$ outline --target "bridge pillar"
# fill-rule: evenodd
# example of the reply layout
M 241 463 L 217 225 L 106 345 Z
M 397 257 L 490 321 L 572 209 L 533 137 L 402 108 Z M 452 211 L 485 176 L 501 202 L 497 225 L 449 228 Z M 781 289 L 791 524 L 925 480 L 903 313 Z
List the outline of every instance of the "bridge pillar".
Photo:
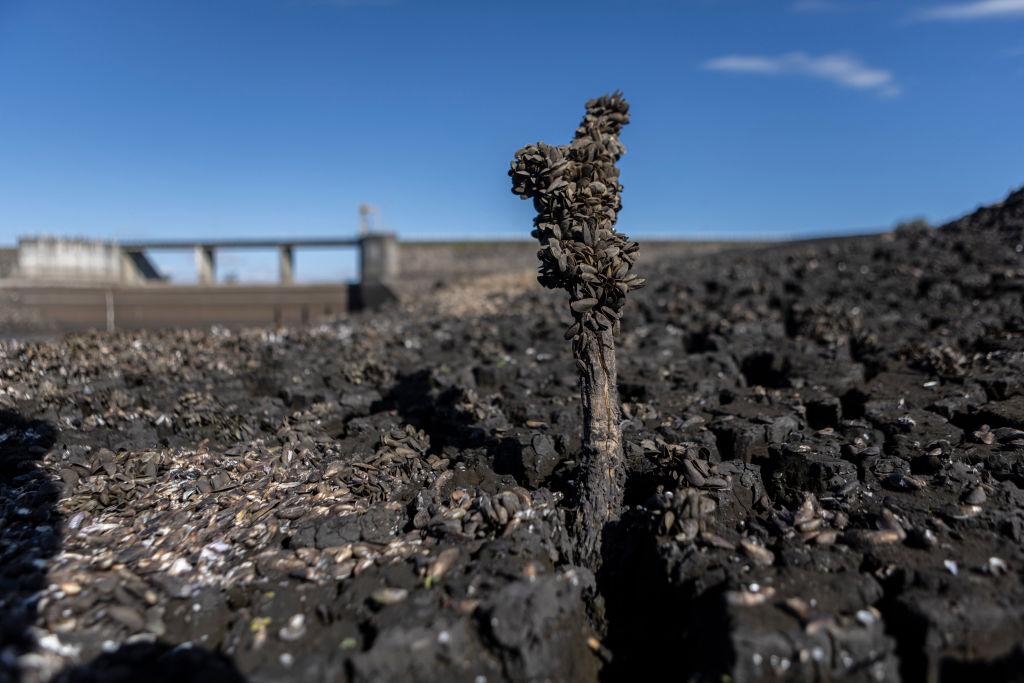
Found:
M 393 281 L 398 276 L 398 247 L 395 235 L 388 233 L 366 235 L 360 238 L 360 256 L 361 284 L 381 284 Z
M 394 234 L 384 233 L 372 233 L 360 237 L 360 265 L 361 273 L 357 307 L 362 308 L 374 308 L 384 303 L 395 300 L 395 296 L 390 285 L 397 279 L 399 270 L 399 256 L 397 240 Z
M 281 284 L 291 284 L 294 280 L 294 253 L 292 245 L 283 245 L 278 248 L 279 256 L 279 279 Z
M 197 279 L 200 284 L 213 284 L 215 281 L 215 253 L 212 247 L 201 245 L 196 245 L 194 251 L 197 273 Z

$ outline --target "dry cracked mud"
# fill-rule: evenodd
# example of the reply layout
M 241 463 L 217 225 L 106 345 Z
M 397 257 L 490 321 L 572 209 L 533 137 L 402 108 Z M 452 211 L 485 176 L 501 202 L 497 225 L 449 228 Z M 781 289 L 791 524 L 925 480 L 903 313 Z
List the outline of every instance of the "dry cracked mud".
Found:
M 0 681 L 545 681 L 648 680 L 658 673 L 689 681 L 890 681 L 1021 680 L 1024 676 L 1024 192 L 937 230 L 912 225 L 885 235 L 792 244 L 662 260 L 640 253 L 650 284 L 625 310 L 619 356 L 628 478 L 623 517 L 606 535 L 600 576 L 566 563 L 565 497 L 573 489 L 580 428 L 576 374 L 562 339 L 565 303 L 535 287 L 488 295 L 487 305 L 453 316 L 428 302 L 311 329 L 98 334 L 0 345 Z

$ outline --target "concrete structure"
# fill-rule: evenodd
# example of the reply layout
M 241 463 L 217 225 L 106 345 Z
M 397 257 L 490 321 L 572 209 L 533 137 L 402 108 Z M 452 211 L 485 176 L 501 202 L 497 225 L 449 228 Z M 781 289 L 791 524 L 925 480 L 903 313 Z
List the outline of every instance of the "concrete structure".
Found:
M 292 245 L 282 245 L 279 249 L 279 280 L 281 284 L 292 284 L 294 281 L 294 249 Z
M 13 275 L 18 278 L 35 281 L 82 282 L 99 282 L 139 284 L 151 278 L 156 272 L 146 259 L 128 255 L 115 242 L 81 239 L 71 239 L 52 237 L 26 237 L 19 239 L 17 250 L 17 265 Z
M 361 275 L 359 293 L 361 306 L 365 308 L 374 308 L 396 299 L 396 289 L 399 278 L 399 246 L 393 235 L 383 234 L 368 234 L 360 237 L 360 271 Z
M 275 284 L 230 286 L 214 285 L 148 286 L 116 286 L 96 285 L 64 286 L 44 285 L 0 287 L 0 339 L 6 332 L 61 332 L 89 330 L 144 329 L 221 325 L 231 327 L 316 324 L 348 313 L 358 302 L 358 285 L 340 284 L 280 286 Z
M 216 284 L 216 252 L 220 249 L 273 249 L 278 252 L 279 274 L 279 284 L 287 285 L 295 282 L 294 254 L 297 249 L 314 249 L 357 248 L 360 252 L 360 283 L 387 284 L 395 280 L 398 273 L 398 251 L 396 235 L 390 233 L 374 233 L 355 238 L 318 238 L 279 240 L 250 239 L 222 240 L 197 242 L 185 241 L 124 242 L 119 247 L 127 254 L 145 254 L 158 250 L 190 250 L 194 253 L 198 283 L 203 284 Z
M 375 307 L 395 299 L 393 285 L 398 275 L 398 246 L 394 234 L 369 234 L 358 238 L 331 239 L 180 241 L 118 243 L 88 240 L 48 238 L 26 238 L 19 240 L 18 249 L 0 252 L 0 334 L 105 329 L 207 326 L 213 324 L 237 326 L 316 323 L 358 309 Z M 295 283 L 294 253 L 297 248 L 359 248 L 360 282 L 311 285 Z M 277 249 L 279 260 L 280 283 L 269 285 L 218 283 L 215 275 L 218 249 Z M 147 255 L 154 250 L 192 251 L 195 258 L 198 285 L 173 284 L 161 277 Z
M 105 283 L 115 285 L 141 285 L 164 281 L 148 257 L 149 252 L 160 250 L 185 250 L 193 252 L 196 266 L 197 282 L 202 285 L 216 285 L 216 254 L 219 249 L 275 249 L 278 253 L 280 284 L 289 286 L 295 282 L 294 250 L 316 248 L 355 248 L 360 250 L 361 282 L 385 286 L 397 279 L 399 262 L 396 235 L 389 233 L 372 233 L 356 238 L 321 238 L 281 240 L 252 239 L 248 240 L 123 242 L 47 237 L 22 237 L 16 250 L 4 250 L 0 255 L 0 277 L 40 283 Z
M 391 288 L 401 299 L 431 291 L 440 285 L 455 283 L 485 276 L 536 270 L 538 266 L 537 252 L 539 247 L 536 240 L 504 240 L 500 241 L 438 241 L 402 242 L 398 244 L 398 259 L 397 270 L 400 274 Z M 704 242 L 676 240 L 657 240 L 641 239 L 641 261 L 656 257 L 680 257 L 719 251 L 723 249 L 754 245 L 754 243 Z
M 77 282 L 58 276 L 81 275 L 83 268 L 74 260 L 66 270 L 38 267 L 29 271 L 38 277 L 23 278 L 19 272 L 0 282 L 0 335 L 92 329 L 151 328 L 220 324 L 233 326 L 316 323 L 354 310 L 373 308 L 398 297 L 430 296 L 438 286 L 494 274 L 536 271 L 536 244 L 533 240 L 494 242 L 397 242 L 394 235 L 373 233 L 353 239 L 229 240 L 196 243 L 176 241 L 117 244 L 124 258 L 119 262 L 100 247 L 90 250 L 93 270 Z M 295 283 L 294 254 L 298 248 L 359 248 L 361 277 L 358 284 L 305 285 Z M 280 284 L 215 283 L 216 252 L 223 248 L 272 248 L 278 250 Z M 146 254 L 161 248 L 195 253 L 201 282 L 195 285 L 178 285 L 161 279 Z M 689 255 L 713 252 L 739 244 L 644 240 L 644 256 Z M 0 274 L 14 262 L 15 250 L 0 250 Z
M 18 255 L 18 250 L 15 248 L 0 248 L 0 279 L 13 277 L 17 267 Z
M 393 283 L 399 276 L 399 258 L 398 243 L 393 234 L 367 234 L 360 238 L 360 261 L 361 279 L 363 283 L 386 284 Z
M 197 276 L 197 281 L 201 284 L 212 284 L 216 281 L 215 258 L 215 253 L 213 249 L 202 245 L 197 245 L 193 247 Z M 137 253 L 143 253 L 139 251 Z

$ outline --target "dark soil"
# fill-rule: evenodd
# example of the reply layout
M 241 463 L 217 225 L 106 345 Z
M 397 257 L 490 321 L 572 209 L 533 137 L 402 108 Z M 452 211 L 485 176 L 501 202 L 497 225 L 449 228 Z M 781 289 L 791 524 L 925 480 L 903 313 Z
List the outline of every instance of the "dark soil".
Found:
M 628 477 L 622 521 L 606 532 L 600 575 L 566 564 L 565 501 L 573 491 L 580 426 L 576 373 L 562 334 L 564 301 L 540 288 L 502 300 L 502 314 L 473 318 L 437 317 L 427 304 L 309 330 L 140 333 L 69 337 L 57 343 L 2 343 L 0 355 L 0 681 L 464 681 L 725 680 L 975 681 L 1024 680 L 1024 193 L 937 231 L 911 226 L 888 235 L 796 244 L 669 261 L 642 254 L 640 271 L 651 281 L 628 305 L 618 351 Z

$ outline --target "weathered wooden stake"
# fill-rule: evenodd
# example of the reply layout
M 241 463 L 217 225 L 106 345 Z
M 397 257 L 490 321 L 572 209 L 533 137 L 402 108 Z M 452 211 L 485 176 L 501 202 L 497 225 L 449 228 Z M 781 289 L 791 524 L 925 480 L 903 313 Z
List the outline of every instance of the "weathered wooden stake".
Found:
M 539 280 L 545 287 L 567 289 L 574 321 L 567 331 L 578 368 L 583 418 L 581 469 L 574 527 L 577 561 L 597 569 L 601 562 L 601 537 L 607 524 L 617 519 L 621 510 L 625 477 L 621 433 L 615 343 L 627 292 L 644 286 L 646 280 L 630 273 L 639 247 L 613 228 L 621 205 L 617 162 L 625 150 L 617 138 L 622 126 L 629 122 L 628 105 L 619 92 L 587 102 L 587 112 L 571 144 L 557 147 L 539 143 L 522 148 L 516 154 L 509 173 L 512 178 L 513 193 L 533 200 L 537 214 L 533 235 L 541 242 Z

